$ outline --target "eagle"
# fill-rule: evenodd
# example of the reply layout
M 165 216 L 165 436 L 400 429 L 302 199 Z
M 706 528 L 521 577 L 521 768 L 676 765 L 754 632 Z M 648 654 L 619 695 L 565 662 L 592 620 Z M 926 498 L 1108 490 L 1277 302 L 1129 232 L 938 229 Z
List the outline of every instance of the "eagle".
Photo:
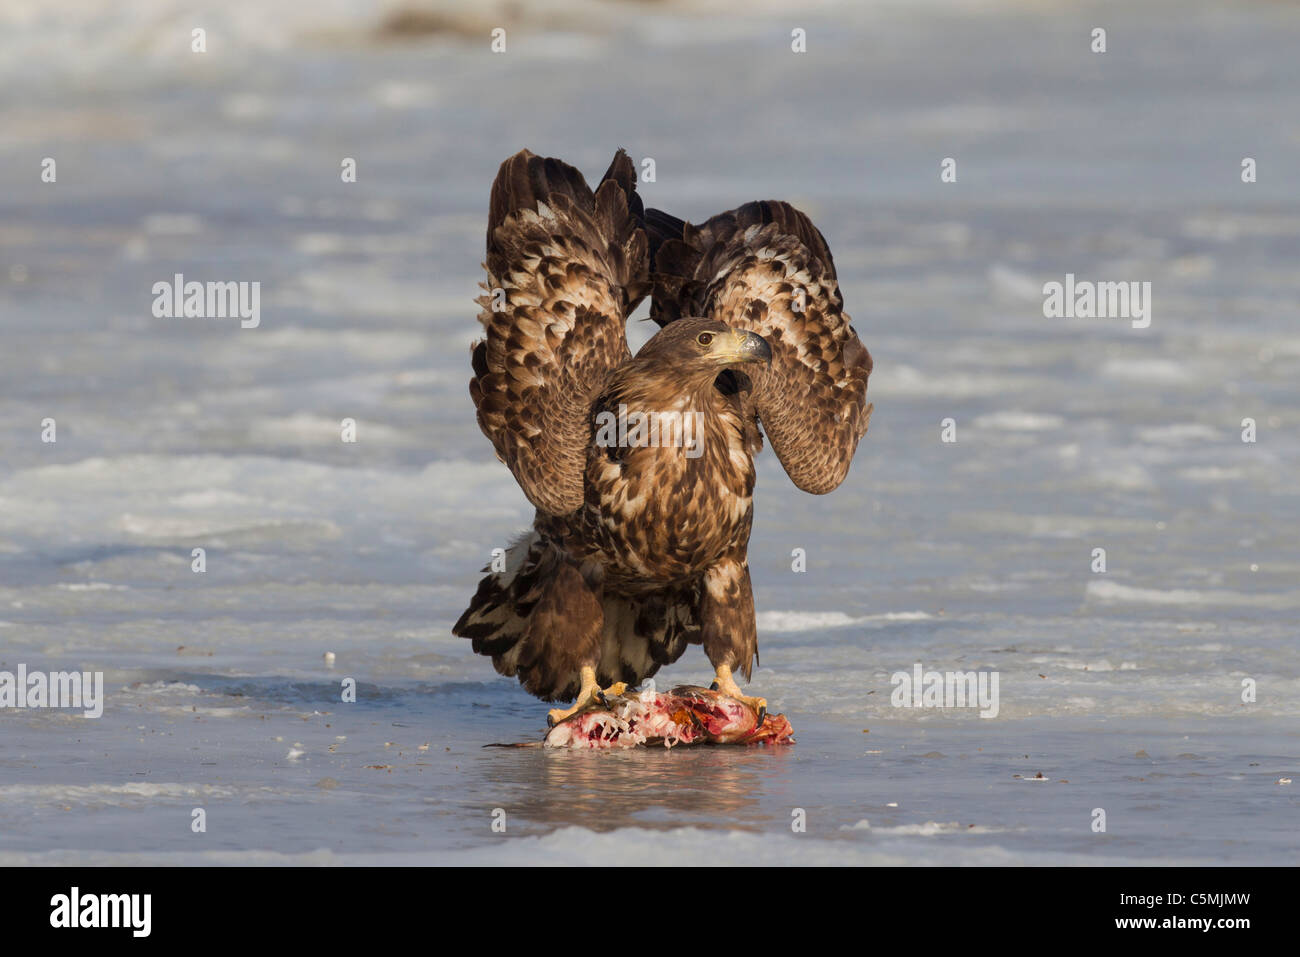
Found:
M 531 530 L 512 543 L 487 574 L 452 631 L 542 701 L 575 703 L 547 713 L 552 726 L 640 683 L 699 643 L 716 673 L 711 687 L 766 715 L 766 699 L 743 695 L 735 675 L 750 679 L 759 648 L 747 549 L 753 520 L 754 460 L 766 436 L 790 479 L 802 491 L 822 495 L 841 485 L 872 414 L 865 398 L 873 361 L 845 313 L 832 257 L 824 237 L 807 216 L 783 201 L 750 202 L 696 225 L 644 205 L 637 193 L 635 166 L 621 148 L 594 191 L 573 165 L 523 150 L 503 162 L 491 189 L 480 315 L 484 337 L 471 345 L 471 393 L 478 424 L 536 511 Z M 657 332 L 633 356 L 625 335 L 627 318 L 648 295 Z

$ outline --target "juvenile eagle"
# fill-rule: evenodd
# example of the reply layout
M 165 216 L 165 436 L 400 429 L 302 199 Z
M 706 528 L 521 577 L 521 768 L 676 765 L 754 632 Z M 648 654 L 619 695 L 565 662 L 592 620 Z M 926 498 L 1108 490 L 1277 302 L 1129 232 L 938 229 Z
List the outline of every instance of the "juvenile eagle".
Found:
M 784 202 L 751 202 L 695 226 L 641 204 L 632 161 L 620 150 L 594 193 L 576 168 L 523 150 L 503 162 L 491 191 L 481 322 L 486 336 L 472 346 L 471 393 L 480 426 L 537 511 L 532 529 L 506 551 L 503 569 L 487 574 L 453 631 L 543 701 L 577 701 L 548 715 L 551 725 L 650 676 L 698 642 L 716 671 L 715 688 L 765 713 L 766 701 L 743 696 L 732 675 L 751 676 L 758 640 L 746 548 L 752 527 L 753 455 L 762 449 L 760 422 L 789 477 L 805 492 L 824 494 L 841 484 L 872 413 L 864 398 L 873 361 L 844 314 L 832 257 L 823 236 L 805 215 Z M 649 293 L 659 331 L 633 358 L 624 334 L 627 317 Z

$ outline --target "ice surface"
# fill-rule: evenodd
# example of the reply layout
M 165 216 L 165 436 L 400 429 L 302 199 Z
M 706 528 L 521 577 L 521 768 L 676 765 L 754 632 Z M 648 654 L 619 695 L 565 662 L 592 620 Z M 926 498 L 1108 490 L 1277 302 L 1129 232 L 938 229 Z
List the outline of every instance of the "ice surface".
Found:
M 219 4 L 205 60 L 187 52 L 192 16 L 180 0 L 123 6 L 76 0 L 77 16 L 16 0 L 0 16 L 0 669 L 103 670 L 108 698 L 98 721 L 59 711 L 0 711 L 0 863 L 596 863 L 606 861 L 925 864 L 1295 862 L 1300 758 L 1298 403 L 1300 389 L 1298 152 L 1300 9 L 1290 4 L 822 4 L 799 14 L 810 52 L 790 54 L 788 5 L 567 3 L 511 29 L 507 56 L 487 52 L 495 7 L 427 35 L 393 36 L 372 3 Z M 751 552 L 762 654 L 752 687 L 798 729 L 796 747 L 598 754 L 486 749 L 484 743 L 540 737 L 546 709 L 449 633 L 491 555 L 531 520 L 526 502 L 477 429 L 466 389 L 488 186 L 499 161 L 523 145 L 601 173 L 617 145 L 658 163 L 645 200 L 694 219 L 754 198 L 785 197 L 810 212 L 834 249 L 848 309 L 875 357 L 873 427 L 844 486 L 825 498 L 802 495 L 764 454 Z M 152 318 L 150 287 L 174 275 L 262 282 L 262 325 Z M 1153 322 L 1043 319 L 1040 286 L 1065 275 L 1153 282 Z M 891 707 L 891 674 L 913 668 L 999 673 L 1000 715 Z M 658 684 L 708 682 L 705 657 L 693 648 Z M 1094 23 L 1109 25 L 1111 53 L 1086 52 Z M 958 183 L 938 183 L 942 157 L 958 158 Z M 1259 159 L 1259 183 L 1239 182 L 1244 155 Z M 58 159 L 58 184 L 38 182 L 43 156 Z M 339 182 L 343 156 L 358 158 L 358 183 Z M 58 443 L 39 441 L 43 418 L 57 419 Z M 1256 419 L 1259 442 L 1240 442 L 1242 418 Z M 341 419 L 357 420 L 358 442 L 340 442 Z M 957 443 L 939 442 L 944 418 L 957 420 Z M 207 833 L 190 831 L 193 808 L 207 810 Z M 190 571 L 194 547 L 206 548 L 207 572 Z M 341 702 L 342 679 L 357 681 L 356 704 Z M 1091 831 L 1093 808 L 1107 810 L 1107 833 Z M 1107 550 L 1106 574 L 1090 571 L 1095 547 Z M 793 549 L 806 550 L 807 572 L 791 572 Z

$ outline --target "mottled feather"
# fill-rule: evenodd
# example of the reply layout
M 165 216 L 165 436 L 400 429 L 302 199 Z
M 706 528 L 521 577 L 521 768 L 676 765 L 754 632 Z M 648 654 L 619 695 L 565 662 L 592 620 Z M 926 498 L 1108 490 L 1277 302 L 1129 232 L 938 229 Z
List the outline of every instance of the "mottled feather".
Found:
M 800 489 L 817 494 L 829 492 L 844 480 L 858 443 L 867 430 L 872 408 L 864 401 L 873 362 L 845 313 L 833 260 L 824 237 L 807 216 L 785 202 L 752 202 L 695 226 L 655 209 L 646 210 L 645 219 L 653 257 L 654 296 L 651 316 L 662 326 L 685 316 L 705 315 L 763 336 L 774 349 L 771 367 L 750 372 L 754 387 L 746 397 L 747 409 L 756 414 L 786 472 Z
M 485 338 L 473 346 L 471 392 L 480 426 L 531 502 L 544 513 L 563 514 L 576 510 L 583 502 L 583 478 L 591 401 L 613 370 L 631 357 L 624 333 L 626 318 L 648 291 L 647 241 L 637 217 L 641 201 L 628 208 L 635 179 L 630 161 L 621 150 L 594 194 L 578 171 L 559 160 L 535 156 L 525 149 L 504 162 L 491 191 L 487 246 L 485 295 L 478 299 Z

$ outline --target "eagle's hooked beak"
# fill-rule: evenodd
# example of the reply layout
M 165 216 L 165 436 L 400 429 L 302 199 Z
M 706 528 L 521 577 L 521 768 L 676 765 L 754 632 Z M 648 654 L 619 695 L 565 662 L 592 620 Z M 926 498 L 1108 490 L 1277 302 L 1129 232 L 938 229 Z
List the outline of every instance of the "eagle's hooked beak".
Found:
M 734 330 L 732 334 L 732 343 L 725 353 L 731 361 L 741 363 L 752 363 L 759 362 L 770 364 L 772 357 L 772 351 L 770 345 L 763 337 L 751 332 Z

